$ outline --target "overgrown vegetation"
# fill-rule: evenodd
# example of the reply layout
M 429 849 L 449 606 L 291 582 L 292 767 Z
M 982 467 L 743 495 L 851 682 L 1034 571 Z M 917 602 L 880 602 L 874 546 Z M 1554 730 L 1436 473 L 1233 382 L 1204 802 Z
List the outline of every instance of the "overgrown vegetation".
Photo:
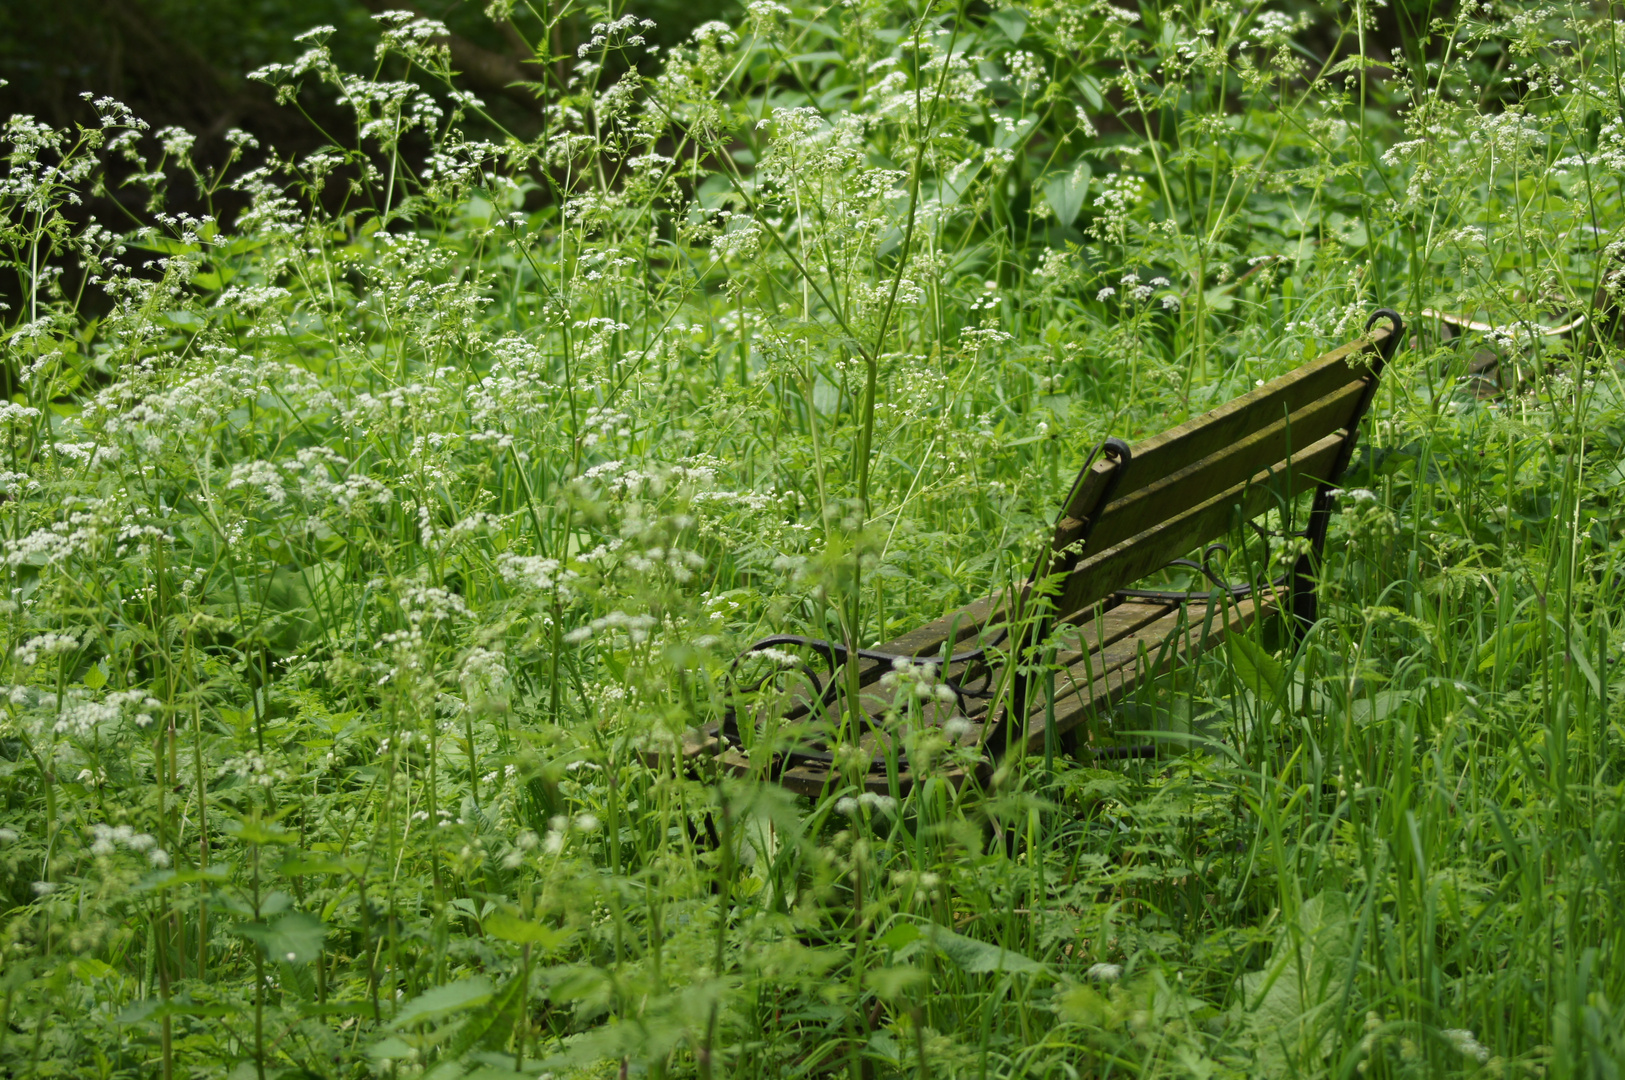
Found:
M 8 122 L 2 245 L 15 280 L 5 318 L 4 717 L 0 721 L 0 1071 L 32 1076 L 1615 1076 L 1625 1055 L 1625 817 L 1619 724 L 1625 392 L 1607 319 L 1625 216 L 1625 119 L 1617 25 L 1602 9 L 1468 3 L 1454 10 L 1055 2 L 970 10 L 868 0 L 811 8 L 764 1 L 649 57 L 638 18 L 604 10 L 532 140 L 466 138 L 484 106 L 457 86 L 430 23 L 386 16 L 373 72 L 341 71 L 320 28 L 297 60 L 255 73 L 294 103 L 317 93 L 353 112 L 355 136 L 289 159 L 233 133 L 223 169 L 194 168 L 195 141 L 99 100 L 100 127 L 63 132 L 18 115 Z M 1166 750 L 1152 761 L 1003 760 L 989 785 L 924 782 L 899 801 L 837 788 L 808 801 L 754 779 L 689 774 L 662 748 L 723 708 L 726 664 L 744 642 L 777 630 L 879 642 L 1022 575 L 1072 472 L 1102 436 L 1145 437 L 1357 335 L 1378 303 L 1401 309 L 1417 330 L 1387 370 L 1323 571 L 1323 620 L 1296 645 L 1262 630 L 1102 716 L 1093 737 L 1156 729 Z M 108 178 L 144 191 L 148 227 L 110 232 L 77 209 Z M 229 221 L 165 211 L 179 197 L 247 202 Z M 1460 312 L 1488 326 L 1449 346 L 1424 310 Z M 1532 331 L 1577 312 L 1589 318 L 1567 338 Z M 1499 393 L 1467 363 L 1497 357 Z

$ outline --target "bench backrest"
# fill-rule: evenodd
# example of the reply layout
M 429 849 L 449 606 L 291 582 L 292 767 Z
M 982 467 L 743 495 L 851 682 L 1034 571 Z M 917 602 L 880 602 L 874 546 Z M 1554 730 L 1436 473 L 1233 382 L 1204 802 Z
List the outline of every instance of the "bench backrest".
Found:
M 1330 505 L 1324 493 L 1335 485 L 1351 459 L 1361 419 L 1371 400 L 1383 367 L 1404 333 L 1400 315 L 1386 309 L 1373 314 L 1366 337 L 1341 347 L 1222 406 L 1133 447 L 1113 439 L 1081 471 L 1063 507 L 1052 541 L 1049 574 L 1066 574 L 1054 610 L 1063 621 L 1199 547 L 1227 534 L 1237 520 L 1252 519 L 1310 489 L 1319 489 L 1306 534 L 1318 550 Z

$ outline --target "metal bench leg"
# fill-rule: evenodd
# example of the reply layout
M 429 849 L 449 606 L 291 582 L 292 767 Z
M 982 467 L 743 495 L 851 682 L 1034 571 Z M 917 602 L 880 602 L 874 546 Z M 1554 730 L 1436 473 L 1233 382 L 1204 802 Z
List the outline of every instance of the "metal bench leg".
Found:
M 1287 624 L 1294 640 L 1301 639 L 1318 618 L 1318 593 L 1316 577 L 1322 557 L 1325 536 L 1331 509 L 1330 489 L 1323 485 L 1316 491 L 1305 536 L 1311 549 L 1297 558 L 1290 576 L 1290 617 Z
M 1315 576 L 1321 562 L 1332 505 L 1332 484 L 1340 480 L 1351 461 L 1358 437 L 1359 426 L 1374 397 L 1383 368 L 1398 348 L 1404 336 L 1405 324 L 1399 313 L 1384 307 L 1372 313 L 1366 324 L 1367 332 L 1380 321 L 1388 321 L 1393 329 L 1376 351 L 1371 376 L 1349 424 L 1347 437 L 1330 472 L 1330 480 L 1317 488 L 1304 534 L 1310 545 L 1310 551 L 1297 560 L 1291 576 L 1291 627 L 1295 637 L 1301 637 L 1314 623 L 1318 615 L 1318 600 Z

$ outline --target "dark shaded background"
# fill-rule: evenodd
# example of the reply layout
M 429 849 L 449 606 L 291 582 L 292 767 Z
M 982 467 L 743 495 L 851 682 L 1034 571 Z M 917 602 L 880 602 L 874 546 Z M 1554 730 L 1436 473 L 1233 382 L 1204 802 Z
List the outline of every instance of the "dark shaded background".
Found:
M 39 3 L 0 3 L 0 75 L 10 84 L 0 88 L 0 118 L 24 112 L 59 127 L 92 120 L 94 114 L 79 95 L 85 91 L 122 100 L 155 128 L 177 124 L 203 137 L 197 149 L 206 159 L 214 136 L 238 126 L 286 153 L 315 143 L 315 132 L 295 110 L 276 107 L 269 89 L 245 78 L 246 73 L 268 62 L 292 60 L 302 49 L 293 36 L 316 25 L 338 27 L 330 46 L 347 70 L 371 71 L 377 29 L 370 16 L 386 8 L 406 8 L 444 21 L 452 30 L 453 61 L 468 87 L 481 95 L 504 126 L 523 134 L 534 116 L 524 92 L 502 89 L 514 79 L 537 78 L 530 47 L 544 31 L 538 13 L 561 0 L 516 5 L 512 18 L 498 25 L 485 15 L 485 3 L 459 0 L 47 0 Z M 682 39 L 701 21 L 738 15 L 740 0 L 635 0 L 626 10 L 658 22 L 650 40 L 666 44 Z M 567 16 L 552 44 L 554 52 L 571 52 L 593 20 L 585 13 Z
M 495 20 L 486 13 L 491 0 L 45 0 L 36 3 L 0 1 L 0 118 L 27 113 L 59 129 L 96 122 L 96 112 L 81 94 L 114 97 L 151 125 L 143 150 L 153 158 L 159 130 L 175 124 L 198 136 L 192 158 L 206 170 L 222 164 L 229 151 L 223 133 L 238 127 L 258 138 L 263 153 L 298 158 L 324 144 L 323 129 L 347 146 L 355 146 L 353 113 L 336 105 L 332 87 L 308 86 L 296 108 L 277 106 L 271 88 L 245 77 L 266 63 L 294 60 L 305 47 L 293 38 L 316 25 L 335 26 L 329 45 L 345 71 L 372 72 L 379 27 L 372 16 L 392 7 L 439 19 L 449 27 L 452 65 L 462 86 L 480 95 L 497 126 L 522 138 L 536 137 L 543 127 L 533 92 L 513 84 L 524 81 L 567 81 L 577 47 L 602 15 L 579 0 L 514 0 L 509 18 Z M 712 19 L 738 20 L 746 0 L 631 0 L 616 10 L 656 21 L 645 37 L 662 48 L 686 40 L 695 26 Z M 1430 21 L 1449 15 L 1452 0 L 1392 0 L 1373 33 L 1377 56 L 1402 47 L 1416 66 L 1447 42 L 1421 34 Z M 150 223 L 150 197 L 128 179 L 142 171 L 132 163 L 109 160 L 105 184 L 76 212 L 117 228 Z M 1307 15 L 1303 45 L 1318 56 L 1346 48 L 1335 6 L 1308 0 L 1277 0 L 1289 13 Z M 224 189 L 205 202 L 192 184 L 170 184 L 163 198 L 164 210 L 231 218 L 244 197 Z M 967 0 L 968 17 L 980 21 L 991 10 L 985 0 Z M 464 128 L 473 137 L 499 136 L 471 115 Z M 562 7 L 568 12 L 545 42 L 547 16 Z M 1104 132 L 1118 126 L 1108 114 L 1095 118 Z M 538 52 L 564 58 L 548 65 L 535 61 Z M 644 54 L 651 74 L 659 61 Z
M 350 71 L 371 71 L 378 33 L 373 14 L 394 7 L 437 18 L 451 29 L 452 62 L 464 86 L 480 95 L 500 125 L 523 137 L 540 131 L 533 96 L 510 83 L 545 77 L 533 60 L 538 46 L 570 58 L 597 16 L 577 0 L 518 0 L 510 18 L 494 22 L 486 13 L 488 0 L 47 0 L 32 2 L 0 2 L 0 97 L 0 118 L 25 112 L 58 127 L 94 121 L 95 113 L 80 96 L 84 91 L 118 98 L 156 129 L 176 124 L 200 136 L 196 156 L 206 165 L 226 151 L 219 135 L 237 126 L 284 154 L 297 154 L 320 144 L 319 136 L 297 110 L 276 106 L 269 88 L 245 78 L 248 72 L 271 61 L 291 61 L 303 48 L 293 37 L 318 24 L 338 28 L 330 44 L 340 64 Z M 737 19 L 745 0 L 632 0 L 619 10 L 657 22 L 646 37 L 662 47 L 684 40 L 695 26 L 710 19 Z M 1450 15 L 1451 0 L 1395 0 L 1374 31 L 1377 56 L 1415 42 L 1431 20 Z M 1308 44 L 1321 52 L 1337 47 L 1335 6 L 1304 0 L 1283 0 L 1288 12 L 1309 14 Z M 302 108 L 346 130 L 327 90 L 302 98 Z M 543 16 L 563 5 L 570 9 L 550 42 L 542 42 Z M 986 4 L 972 0 L 971 10 L 985 14 Z M 566 72 L 567 61 L 555 67 L 554 76 Z

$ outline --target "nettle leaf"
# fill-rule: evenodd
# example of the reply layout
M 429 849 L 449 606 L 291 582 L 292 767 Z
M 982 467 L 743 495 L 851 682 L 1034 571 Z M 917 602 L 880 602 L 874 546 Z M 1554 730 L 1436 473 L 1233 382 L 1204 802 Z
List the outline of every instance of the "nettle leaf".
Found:
M 415 1052 L 414 1047 L 397 1037 L 389 1036 L 370 1046 L 367 1051 L 369 1056 L 380 1061 L 388 1061 L 402 1059 L 410 1059 Z
M 429 989 L 406 1004 L 389 1024 L 390 1028 L 397 1030 L 423 1021 L 440 1018 L 483 1005 L 493 997 L 493 988 L 490 979 L 481 976 Z
M 362 865 L 358 860 L 290 859 L 279 864 L 275 872 L 284 877 L 296 877 L 310 875 L 333 875 L 358 873 Z
M 290 912 L 269 923 L 259 922 L 240 924 L 233 928 L 233 932 L 257 944 L 268 959 L 294 964 L 306 964 L 316 959 L 321 953 L 327 929 L 325 924 L 313 916 L 299 912 Z
M 551 927 L 535 922 L 522 919 L 502 911 L 495 911 L 486 916 L 482 922 L 484 930 L 493 936 L 515 943 L 536 945 L 545 950 L 552 950 L 562 947 L 571 937 L 570 931 Z
M 205 1018 L 214 1018 L 236 1016 L 241 1011 L 234 1005 L 197 1003 L 184 998 L 165 1003 L 160 998 L 149 998 L 132 1002 L 117 1015 L 117 1022 L 126 1025 L 158 1020 L 168 1016 L 183 1016 Z
M 254 845 L 288 845 L 297 843 L 298 835 L 275 823 L 253 817 L 225 822 L 224 831 L 241 842 Z
M 185 885 L 206 882 L 212 884 L 220 884 L 230 881 L 230 872 L 224 868 L 212 866 L 198 869 L 164 870 L 156 871 L 145 876 L 136 886 L 137 891 L 161 891 Z
M 478 1010 L 461 1028 L 451 1042 L 447 1052 L 452 1058 L 460 1058 L 477 1046 L 495 1049 L 505 1044 L 521 1014 L 528 971 L 522 970 L 504 984 L 487 1006 Z

